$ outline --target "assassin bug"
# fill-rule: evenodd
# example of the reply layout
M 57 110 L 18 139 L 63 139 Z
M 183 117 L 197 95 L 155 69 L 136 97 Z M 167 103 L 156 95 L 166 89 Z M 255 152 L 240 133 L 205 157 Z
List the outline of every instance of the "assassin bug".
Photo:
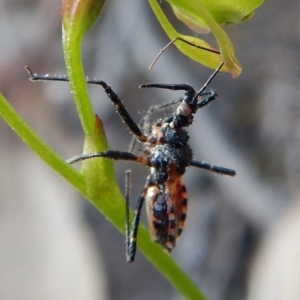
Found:
M 173 90 L 185 90 L 185 95 L 182 99 L 159 106 L 152 106 L 148 111 L 148 115 L 154 110 L 177 104 L 176 111 L 145 128 L 144 124 L 141 128 L 131 117 L 116 93 L 103 81 L 95 79 L 85 81 L 90 84 L 101 85 L 125 124 L 133 134 L 136 140 L 144 144 L 143 155 L 138 156 L 130 152 L 111 150 L 98 153 L 83 154 L 66 161 L 71 164 L 88 159 L 100 157 L 116 160 L 126 160 L 142 164 L 150 168 L 150 172 L 137 203 L 131 229 L 129 234 L 129 219 L 127 210 L 126 217 L 126 259 L 130 262 L 134 262 L 136 251 L 136 241 L 141 212 L 145 199 L 150 232 L 154 241 L 162 245 L 169 254 L 175 246 L 176 240 L 181 234 L 185 222 L 187 203 L 186 188 L 182 181 L 182 177 L 187 167 L 191 166 L 211 171 L 215 173 L 232 176 L 236 174 L 234 170 L 218 166 L 214 166 L 204 162 L 193 160 L 192 150 L 188 143 L 189 137 L 187 131 L 183 128 L 192 124 L 194 115 L 198 110 L 217 98 L 216 92 L 212 90 L 206 91 L 206 88 L 222 67 L 222 62 L 197 93 L 192 86 L 185 84 L 143 84 L 139 88 L 159 88 Z M 39 76 L 33 73 L 29 68 L 25 67 L 30 76 L 30 80 L 35 81 L 53 80 L 58 81 L 68 81 L 68 78 L 60 77 Z M 128 202 L 128 187 L 127 185 L 126 197 Z

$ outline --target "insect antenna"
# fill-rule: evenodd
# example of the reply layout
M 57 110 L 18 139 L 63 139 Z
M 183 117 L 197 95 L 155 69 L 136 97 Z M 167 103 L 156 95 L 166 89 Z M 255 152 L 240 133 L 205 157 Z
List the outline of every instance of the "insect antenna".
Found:
M 217 68 L 211 75 L 204 84 L 199 91 L 195 94 L 194 99 L 198 99 L 196 98 L 203 93 L 210 83 L 218 73 L 224 64 L 224 62 L 221 62 L 219 66 Z

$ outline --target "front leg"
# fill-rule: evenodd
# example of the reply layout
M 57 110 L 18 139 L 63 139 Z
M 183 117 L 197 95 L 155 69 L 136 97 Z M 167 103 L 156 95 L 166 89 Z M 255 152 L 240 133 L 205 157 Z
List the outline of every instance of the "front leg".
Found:
M 142 142 L 146 142 L 148 137 L 144 135 L 139 127 L 131 117 L 122 102 L 119 98 L 117 94 L 111 89 L 111 87 L 101 80 L 94 79 L 92 80 L 87 80 L 86 82 L 90 84 L 92 84 L 101 85 L 107 95 L 111 100 L 116 109 L 124 123 L 127 125 L 131 132 L 135 135 L 138 140 Z
M 85 81 L 89 84 L 101 85 L 109 98 L 110 98 L 112 102 L 124 123 L 127 125 L 130 130 L 136 137 L 139 141 L 144 142 L 148 139 L 142 132 L 138 126 L 131 117 L 121 101 L 118 96 L 104 81 L 95 79 L 91 80 L 87 80 Z M 24 67 L 30 76 L 30 81 L 59 81 L 68 82 L 69 80 L 67 77 L 57 76 L 39 75 L 32 72 L 30 68 Z
M 95 153 L 83 154 L 79 156 L 74 157 L 67 160 L 65 161 L 69 164 L 72 164 L 81 161 L 94 158 L 98 158 L 101 157 L 116 160 L 133 161 L 147 166 L 151 166 L 147 156 L 137 156 L 131 153 L 122 151 L 110 150 L 106 150 L 108 151 L 99 152 Z

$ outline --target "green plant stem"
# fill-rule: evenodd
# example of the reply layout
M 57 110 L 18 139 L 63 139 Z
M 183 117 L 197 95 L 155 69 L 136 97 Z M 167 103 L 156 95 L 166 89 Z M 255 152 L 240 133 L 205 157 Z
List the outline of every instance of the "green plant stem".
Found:
M 84 72 L 82 64 L 81 51 L 81 37 L 79 37 L 73 31 L 63 29 L 63 45 L 64 55 L 67 71 L 68 76 L 70 83 L 71 89 L 75 104 L 82 127 L 86 136 L 90 136 L 93 134 L 94 126 L 94 114 L 89 97 L 87 87 L 86 85 Z

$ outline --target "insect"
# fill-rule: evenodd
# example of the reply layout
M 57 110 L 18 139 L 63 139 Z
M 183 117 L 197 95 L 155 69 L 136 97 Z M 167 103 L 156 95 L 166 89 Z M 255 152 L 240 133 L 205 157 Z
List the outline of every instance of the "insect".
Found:
M 136 155 L 129 151 L 108 150 L 98 153 L 83 154 L 66 161 L 71 164 L 88 159 L 100 157 L 115 160 L 122 160 L 131 161 L 150 167 L 150 172 L 137 202 L 130 232 L 126 229 L 126 258 L 128 262 L 134 262 L 137 244 L 137 236 L 141 213 L 145 201 L 150 233 L 154 241 L 161 245 L 169 254 L 175 246 L 177 238 L 181 235 L 186 217 L 187 201 L 186 187 L 181 179 L 188 166 L 204 169 L 219 174 L 233 176 L 237 173 L 231 169 L 211 165 L 202 161 L 193 160 L 192 150 L 188 143 L 189 139 L 188 133 L 184 128 L 192 124 L 194 116 L 197 110 L 207 105 L 218 97 L 214 90 L 205 90 L 222 67 L 222 62 L 197 93 L 192 86 L 185 84 L 143 84 L 139 88 L 156 88 L 186 91 L 182 99 L 159 106 L 151 106 L 146 117 L 147 119 L 152 111 L 173 105 L 177 105 L 176 110 L 172 113 L 148 126 L 139 126 L 131 117 L 116 93 L 103 81 L 95 79 L 85 81 L 90 84 L 101 85 L 115 107 L 122 120 L 133 134 L 136 140 L 143 144 L 143 155 Z M 25 67 L 29 74 L 32 81 L 54 80 L 59 81 L 68 81 L 67 77 L 59 77 L 39 76 L 33 73 L 29 68 Z M 127 213 L 126 227 L 129 228 L 129 218 Z

